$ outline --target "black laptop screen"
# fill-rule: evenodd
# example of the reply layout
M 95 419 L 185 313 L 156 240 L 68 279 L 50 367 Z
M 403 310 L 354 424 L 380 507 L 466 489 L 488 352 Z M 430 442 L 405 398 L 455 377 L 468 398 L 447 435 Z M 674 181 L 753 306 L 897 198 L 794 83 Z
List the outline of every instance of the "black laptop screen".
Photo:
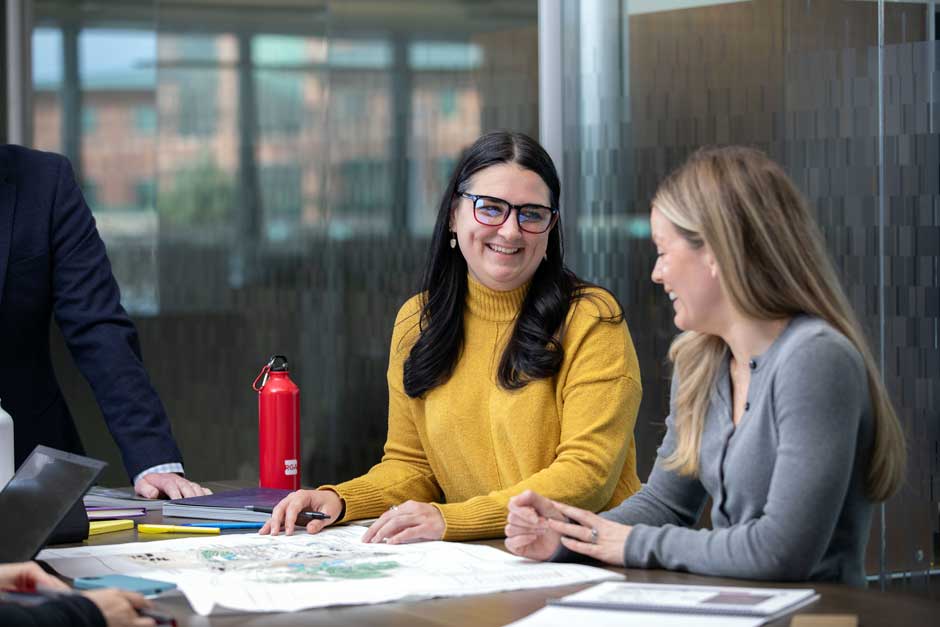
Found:
M 103 462 L 38 445 L 0 493 L 0 563 L 25 561 L 33 558 L 74 503 L 81 498 L 105 466 Z

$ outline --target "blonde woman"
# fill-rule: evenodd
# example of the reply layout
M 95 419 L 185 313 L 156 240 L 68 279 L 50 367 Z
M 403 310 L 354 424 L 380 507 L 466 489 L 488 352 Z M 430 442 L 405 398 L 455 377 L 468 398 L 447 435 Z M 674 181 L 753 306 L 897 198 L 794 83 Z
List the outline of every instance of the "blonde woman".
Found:
M 806 203 L 780 167 L 759 151 L 742 147 L 701 149 L 662 183 L 652 202 L 651 231 L 658 255 L 651 279 L 663 287 L 673 304 L 675 325 L 682 330 L 668 352 L 674 367 L 667 431 L 648 483 L 635 495 L 600 516 L 527 492 L 510 501 L 505 544 L 515 554 L 536 559 L 565 559 L 575 552 L 615 565 L 682 570 L 708 575 L 769 580 L 818 580 L 864 585 L 864 555 L 874 503 L 889 498 L 902 483 L 906 456 L 903 434 L 863 334 L 836 277 Z M 712 529 L 691 529 L 710 496 Z

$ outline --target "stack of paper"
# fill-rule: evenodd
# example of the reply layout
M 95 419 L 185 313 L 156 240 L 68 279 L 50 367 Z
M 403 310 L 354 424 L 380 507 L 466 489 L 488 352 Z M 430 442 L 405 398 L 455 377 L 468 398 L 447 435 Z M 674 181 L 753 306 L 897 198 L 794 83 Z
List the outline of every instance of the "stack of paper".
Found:
M 86 507 L 140 508 L 148 510 L 160 509 L 165 501 L 148 499 L 135 495 L 132 488 L 105 488 L 98 486 L 92 486 L 82 499 Z
M 659 627 L 675 625 L 732 625 L 738 627 L 750 627 L 764 624 L 811 603 L 820 597 L 813 589 L 754 588 L 605 582 L 582 591 L 550 602 L 550 606 L 514 623 L 512 627 L 545 627 L 549 625 L 574 624 L 581 623 L 595 625 L 615 624 L 620 627 L 655 624 Z
M 89 520 L 103 520 L 142 517 L 146 515 L 146 508 L 118 508 L 106 506 L 94 506 L 90 507 L 86 506 L 86 513 Z

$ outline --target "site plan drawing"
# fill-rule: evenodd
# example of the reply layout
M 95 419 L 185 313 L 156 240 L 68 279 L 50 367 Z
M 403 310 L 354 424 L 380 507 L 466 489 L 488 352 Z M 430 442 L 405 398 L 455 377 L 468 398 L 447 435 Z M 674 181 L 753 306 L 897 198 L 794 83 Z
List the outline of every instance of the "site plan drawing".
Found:
M 215 610 L 254 612 L 292 611 L 338 605 L 368 604 L 407 599 L 455 596 L 623 579 L 620 574 L 586 565 L 531 562 L 489 546 L 444 542 L 424 542 L 404 545 L 362 544 L 363 526 L 333 527 L 313 536 L 305 533 L 278 537 L 244 534 L 43 550 L 38 557 L 63 575 L 71 577 L 125 574 L 175 582 L 198 614 L 207 615 Z

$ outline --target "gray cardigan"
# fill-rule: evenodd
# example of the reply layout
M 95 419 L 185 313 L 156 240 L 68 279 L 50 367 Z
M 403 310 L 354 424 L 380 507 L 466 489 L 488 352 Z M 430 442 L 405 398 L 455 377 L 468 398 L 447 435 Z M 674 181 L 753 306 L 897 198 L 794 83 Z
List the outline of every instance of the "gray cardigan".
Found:
M 864 556 L 874 504 L 865 495 L 865 480 L 873 442 L 873 418 L 865 367 L 860 354 L 844 336 L 819 318 L 800 316 L 793 319 L 764 355 L 754 358 L 745 414 L 737 427 L 733 426 L 728 357 L 722 364 L 702 434 L 699 477 L 684 477 L 663 468 L 663 459 L 676 447 L 672 416 L 667 418 L 667 432 L 646 486 L 603 517 L 634 526 L 624 546 L 624 563 L 629 567 L 666 568 L 710 575 L 763 580 L 819 580 L 864 585 Z M 693 530 L 709 495 L 713 501 L 711 516 L 713 529 Z M 676 385 L 673 380 L 673 412 Z

